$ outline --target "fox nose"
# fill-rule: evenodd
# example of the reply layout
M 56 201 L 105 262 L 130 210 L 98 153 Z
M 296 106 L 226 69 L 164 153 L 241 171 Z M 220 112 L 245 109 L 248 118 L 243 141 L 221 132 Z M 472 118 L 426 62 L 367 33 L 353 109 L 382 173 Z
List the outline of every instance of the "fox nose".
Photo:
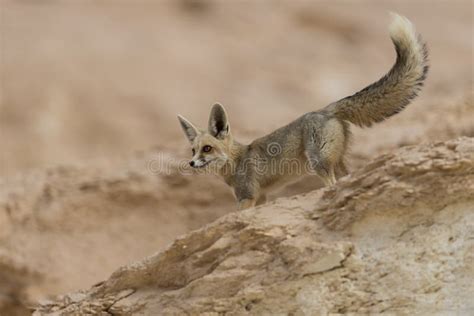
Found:
M 194 161 L 190 161 L 189 163 L 191 167 L 194 167 L 195 163 Z

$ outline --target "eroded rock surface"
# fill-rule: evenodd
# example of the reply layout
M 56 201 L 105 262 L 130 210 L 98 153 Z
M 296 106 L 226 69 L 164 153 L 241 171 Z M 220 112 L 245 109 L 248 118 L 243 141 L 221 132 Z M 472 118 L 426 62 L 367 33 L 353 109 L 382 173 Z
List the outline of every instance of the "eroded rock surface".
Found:
M 103 168 L 97 166 L 57 167 L 37 171 L 11 179 L 0 179 L 0 315 L 31 315 L 27 308 L 38 300 L 82 288 L 87 288 L 110 275 L 117 267 L 136 260 L 165 247 L 177 236 L 198 228 L 230 212 L 235 205 L 234 199 L 228 189 L 211 176 L 200 175 L 199 181 L 190 181 L 193 177 L 180 170 L 174 161 L 163 156 L 163 152 L 151 151 L 126 161 L 110 162 Z M 162 170 L 154 170 L 153 162 L 167 163 Z
M 474 290 L 474 138 L 461 138 L 436 144 L 406 147 L 379 157 L 362 169 L 340 180 L 336 186 L 289 198 L 284 198 L 256 208 L 229 214 L 206 226 L 177 239 L 163 251 L 137 262 L 118 269 L 107 280 L 85 291 L 65 295 L 39 305 L 34 315 L 104 314 L 119 315 L 218 314 L 238 315 L 245 314 L 273 314 L 316 315 L 328 313 L 374 313 L 389 312 L 399 314 L 474 313 Z

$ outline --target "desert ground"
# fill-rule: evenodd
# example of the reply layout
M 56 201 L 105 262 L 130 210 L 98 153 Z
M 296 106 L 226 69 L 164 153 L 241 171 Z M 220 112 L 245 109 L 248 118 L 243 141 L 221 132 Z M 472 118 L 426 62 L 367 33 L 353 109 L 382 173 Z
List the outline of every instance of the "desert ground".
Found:
M 112 275 L 117 279 L 117 269 L 149 257 L 167 261 L 172 241 L 198 229 L 219 229 L 219 223 L 235 228 L 236 206 L 231 192 L 221 180 L 209 175 L 195 174 L 183 166 L 191 156 L 190 149 L 176 118 L 180 113 L 202 128 L 206 126 L 211 105 L 217 101 L 226 106 L 234 136 L 246 144 L 302 115 L 358 91 L 387 72 L 396 59 L 388 33 L 391 11 L 407 16 L 428 44 L 431 67 L 422 94 L 401 113 L 369 129 L 352 128 L 353 138 L 348 162 L 351 172 L 363 178 L 364 168 L 378 157 L 419 157 L 423 161 L 437 158 L 431 155 L 435 141 L 460 150 L 455 157 L 443 152 L 439 158 L 453 177 L 446 176 L 446 183 L 424 188 L 423 202 L 429 194 L 441 204 L 451 205 L 458 219 L 473 220 L 468 215 L 474 204 L 472 157 L 469 150 L 474 136 L 473 55 L 473 7 L 471 1 L 216 1 L 16 1 L 0 0 L 0 315 L 27 315 L 41 304 L 38 314 L 54 311 L 52 306 L 66 310 L 70 301 L 48 305 L 60 295 L 88 289 Z M 275 207 L 281 216 L 301 202 L 306 211 L 316 209 L 324 202 L 322 190 L 306 193 L 322 187 L 318 179 L 306 178 L 274 194 L 270 203 L 262 208 L 262 218 Z M 471 292 L 466 280 L 473 277 L 472 269 L 454 275 L 454 282 Z M 462 228 L 462 250 L 472 249 L 471 226 Z M 168 301 L 169 314 L 219 312 L 215 309 L 173 309 Z M 448 287 L 442 295 L 459 297 L 450 306 L 467 310 L 461 295 Z M 424 183 L 414 168 L 400 172 L 409 178 L 412 171 L 413 186 Z M 99 290 L 104 293 L 128 287 L 112 285 L 113 277 Z M 335 246 L 344 259 L 353 250 L 345 244 Z M 266 219 L 255 220 L 247 210 L 241 221 L 264 224 Z M 464 203 L 460 206 L 443 198 L 450 193 Z M 201 295 L 214 289 L 207 283 L 195 290 Z M 401 204 L 401 197 L 387 197 L 386 203 Z M 310 225 L 287 217 L 290 225 Z M 387 256 L 393 260 L 401 260 L 395 250 Z M 162 306 L 155 302 L 148 306 L 147 313 L 158 313 L 149 306 Z M 400 218 L 410 220 L 414 216 L 401 212 Z M 349 191 L 357 189 L 349 175 Z M 381 200 L 368 205 L 377 208 L 384 204 Z M 150 283 L 137 281 L 134 285 L 150 287 Z M 337 312 L 338 308 L 326 306 L 325 312 Z M 327 205 L 328 217 L 337 211 Z M 455 185 L 454 178 L 462 182 L 464 189 Z M 327 219 L 325 229 L 335 229 Z M 402 300 L 399 305 L 417 308 Z M 369 244 L 362 233 L 355 236 Z M 450 216 L 440 212 L 441 221 Z M 270 312 L 261 307 L 255 313 Z M 343 307 L 339 312 L 356 311 Z M 400 179 L 389 173 L 394 183 Z M 211 240 L 197 236 L 205 244 Z M 434 179 L 427 177 L 428 183 L 437 183 Z M 184 277 L 177 273 L 169 279 Z M 444 179 L 443 172 L 433 175 Z M 417 203 L 409 206 L 419 211 Z M 300 254 L 289 251 L 288 256 Z

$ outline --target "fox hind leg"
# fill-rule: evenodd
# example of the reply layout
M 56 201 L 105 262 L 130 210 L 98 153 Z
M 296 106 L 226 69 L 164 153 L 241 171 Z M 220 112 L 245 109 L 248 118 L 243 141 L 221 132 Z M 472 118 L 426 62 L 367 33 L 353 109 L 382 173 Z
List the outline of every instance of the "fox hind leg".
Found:
M 349 173 L 347 168 L 344 162 L 342 160 L 337 164 L 336 169 L 337 178 L 340 178 L 345 176 Z
M 334 166 L 330 161 L 310 150 L 306 150 L 306 155 L 312 172 L 316 173 L 320 177 L 323 182 L 325 186 L 330 186 L 335 184 L 336 180 Z
M 306 134 L 304 138 L 305 154 L 308 160 L 311 171 L 316 173 L 322 180 L 327 187 L 336 183 L 336 168 L 344 173 L 348 173 L 342 161 L 345 149 L 346 142 L 344 128 L 343 124 L 336 119 L 330 119 L 318 128 L 315 126 L 306 130 Z

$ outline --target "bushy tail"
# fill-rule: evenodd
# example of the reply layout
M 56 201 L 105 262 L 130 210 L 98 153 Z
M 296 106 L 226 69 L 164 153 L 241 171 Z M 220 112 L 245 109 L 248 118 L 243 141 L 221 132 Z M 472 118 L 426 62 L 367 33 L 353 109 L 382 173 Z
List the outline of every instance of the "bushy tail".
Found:
M 369 127 L 374 123 L 380 122 L 389 117 L 403 110 L 418 93 L 420 91 L 428 71 L 428 55 L 426 45 L 416 33 L 412 23 L 406 18 L 393 13 L 393 21 L 390 27 L 390 36 L 395 46 L 397 57 L 395 64 L 388 73 L 383 78 L 351 96 L 342 99 L 327 106 L 325 110 L 330 112 L 337 117 L 341 119 L 362 127 Z

